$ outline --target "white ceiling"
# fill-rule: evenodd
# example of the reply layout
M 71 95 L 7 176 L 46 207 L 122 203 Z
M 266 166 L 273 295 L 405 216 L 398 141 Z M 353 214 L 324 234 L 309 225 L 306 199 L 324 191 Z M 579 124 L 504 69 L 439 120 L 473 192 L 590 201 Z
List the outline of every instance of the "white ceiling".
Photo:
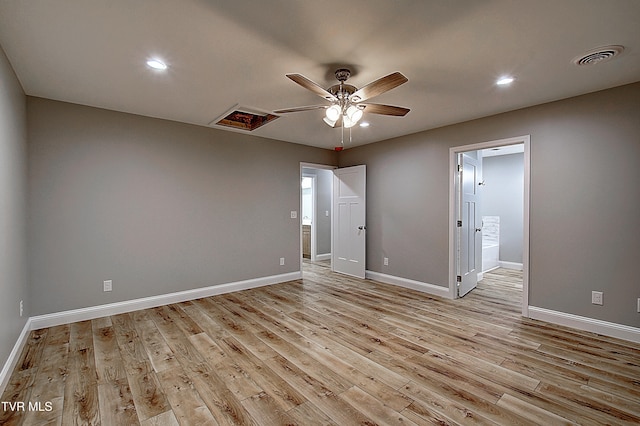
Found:
M 0 5 L 0 41 L 26 93 L 30 95 L 206 126 L 236 104 L 265 111 L 325 102 L 285 77 L 286 73 L 299 73 L 327 88 L 335 83 L 333 72 L 339 65 L 352 68 L 350 83 L 358 87 L 397 70 L 408 76 L 409 82 L 371 101 L 408 107 L 411 111 L 405 118 L 364 114 L 371 127 L 353 129 L 351 144 L 345 137 L 345 148 L 617 86 L 640 80 L 640 0 L 338 0 L 243 0 L 1 0 Z M 323 110 L 287 114 L 251 133 L 259 136 L 327 148 L 340 145 L 340 131 L 322 123 Z M 582 68 L 572 64 L 572 59 L 593 48 L 614 44 L 624 45 L 626 50 L 616 59 Z M 153 72 L 144 63 L 150 56 L 164 59 L 170 67 L 165 73 Z M 497 87 L 493 81 L 502 74 L 513 74 L 517 80 L 509 87 Z

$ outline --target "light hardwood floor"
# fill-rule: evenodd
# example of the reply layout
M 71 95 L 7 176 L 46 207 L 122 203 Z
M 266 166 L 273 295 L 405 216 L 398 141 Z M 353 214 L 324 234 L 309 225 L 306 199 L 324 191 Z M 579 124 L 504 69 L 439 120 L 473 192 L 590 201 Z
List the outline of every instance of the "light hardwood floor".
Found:
M 33 332 L 1 401 L 41 402 L 44 411 L 0 411 L 0 424 L 205 425 L 310 425 L 539 424 L 640 424 L 640 345 L 522 318 L 520 314 L 521 274 L 503 269 L 487 274 L 476 290 L 461 300 L 451 301 L 384 284 L 335 275 L 321 265 L 306 265 L 303 280 L 40 330 Z

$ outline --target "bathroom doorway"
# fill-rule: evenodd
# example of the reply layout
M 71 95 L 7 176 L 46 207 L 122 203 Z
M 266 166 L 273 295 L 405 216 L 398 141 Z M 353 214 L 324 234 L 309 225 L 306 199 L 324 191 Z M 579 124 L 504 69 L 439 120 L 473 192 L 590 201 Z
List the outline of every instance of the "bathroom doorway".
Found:
M 529 179 L 529 136 L 520 137 L 450 148 L 450 167 L 452 179 L 450 189 L 450 294 L 452 298 L 462 297 L 465 293 L 472 290 L 467 282 L 464 289 L 460 291 L 463 276 L 469 264 L 474 263 L 473 278 L 480 282 L 486 272 L 499 268 L 521 270 L 523 275 L 522 292 L 522 311 L 524 316 L 528 316 L 528 265 Z M 472 200 L 478 213 L 475 222 L 469 220 L 469 215 L 464 215 L 469 200 L 464 199 L 463 182 L 473 182 L 474 188 L 471 192 L 479 194 L 477 198 Z M 464 157 L 478 158 L 479 163 L 473 179 L 464 178 L 465 168 L 469 174 L 469 168 L 460 163 Z M 478 255 L 470 263 L 469 252 L 471 236 L 476 236 L 475 241 Z M 466 225 L 466 234 L 462 225 Z

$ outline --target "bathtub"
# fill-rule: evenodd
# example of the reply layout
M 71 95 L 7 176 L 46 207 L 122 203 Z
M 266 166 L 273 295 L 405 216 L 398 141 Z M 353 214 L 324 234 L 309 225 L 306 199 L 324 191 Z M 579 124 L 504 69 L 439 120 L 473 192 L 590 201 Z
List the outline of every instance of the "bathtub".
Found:
M 485 272 L 499 267 L 499 244 L 494 242 L 483 242 L 482 251 L 482 271 Z

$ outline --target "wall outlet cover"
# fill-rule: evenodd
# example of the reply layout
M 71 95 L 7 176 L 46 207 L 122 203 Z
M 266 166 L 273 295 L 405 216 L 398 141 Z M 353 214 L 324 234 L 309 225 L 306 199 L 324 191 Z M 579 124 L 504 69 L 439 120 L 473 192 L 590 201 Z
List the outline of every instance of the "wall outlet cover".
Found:
M 603 292 L 597 291 L 592 291 L 592 304 L 601 305 L 603 305 Z

